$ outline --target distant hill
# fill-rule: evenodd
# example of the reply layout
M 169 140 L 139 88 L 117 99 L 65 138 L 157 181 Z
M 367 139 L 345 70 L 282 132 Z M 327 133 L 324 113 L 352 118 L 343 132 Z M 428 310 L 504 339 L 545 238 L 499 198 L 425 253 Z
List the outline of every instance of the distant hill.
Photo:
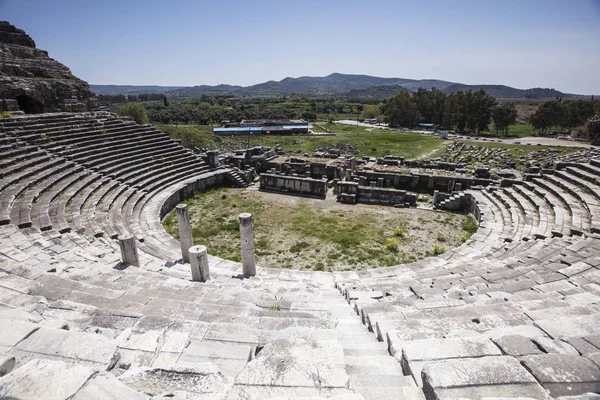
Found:
M 469 85 L 441 80 L 429 79 L 417 80 L 401 78 L 385 78 L 366 75 L 354 75 L 335 73 L 324 77 L 312 77 L 306 76 L 295 78 L 285 78 L 280 81 L 270 81 L 246 87 L 222 84 L 214 86 L 204 85 L 189 87 L 146 86 L 90 85 L 92 91 L 98 94 L 129 94 L 152 93 L 166 93 L 173 96 L 199 96 L 204 94 L 245 96 L 274 94 L 285 95 L 295 94 L 300 95 L 334 94 L 352 98 L 367 98 L 380 100 L 391 97 L 403 89 L 415 91 L 421 88 L 429 90 L 434 87 L 446 93 L 461 91 L 483 89 L 494 97 L 508 99 L 540 99 L 573 96 L 553 89 L 536 88 L 523 90 L 501 85 Z
M 571 97 L 575 95 L 560 92 L 558 90 L 547 88 L 518 89 L 502 85 L 475 85 L 453 84 L 441 90 L 446 93 L 454 93 L 454 92 L 470 90 L 475 91 L 482 89 L 492 96 L 497 98 L 512 99 L 537 99 L 563 97 Z

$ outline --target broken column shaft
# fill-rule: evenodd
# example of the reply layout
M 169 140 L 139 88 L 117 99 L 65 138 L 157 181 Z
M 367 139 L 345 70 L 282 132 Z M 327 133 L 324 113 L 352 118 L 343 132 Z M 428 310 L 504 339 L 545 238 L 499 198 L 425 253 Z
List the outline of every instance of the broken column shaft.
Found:
M 136 238 L 132 235 L 121 235 L 118 237 L 121 254 L 121 259 L 124 264 L 128 264 L 139 267 L 140 263 L 136 245 Z
M 243 271 L 243 275 L 248 276 L 256 276 L 256 271 L 254 249 L 254 245 L 252 221 L 252 215 L 248 213 L 243 213 L 239 215 L 240 228 L 241 251 Z
M 190 262 L 190 257 L 189 250 L 193 245 L 192 232 L 187 209 L 187 205 L 183 204 L 176 205 L 176 211 L 178 224 L 179 238 L 183 260 L 186 264 Z
M 189 252 L 191 271 L 193 281 L 205 282 L 210 279 L 209 267 L 207 250 L 205 246 L 201 245 L 197 245 L 189 248 Z

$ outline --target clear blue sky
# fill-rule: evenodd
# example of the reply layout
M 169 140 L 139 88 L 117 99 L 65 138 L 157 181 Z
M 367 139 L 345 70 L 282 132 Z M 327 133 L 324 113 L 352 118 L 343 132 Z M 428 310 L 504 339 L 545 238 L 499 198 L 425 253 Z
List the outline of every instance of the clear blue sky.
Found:
M 600 94 L 600 0 L 553 0 L 399 1 L 308 0 L 295 2 L 284 0 L 260 1 L 107 0 L 103 1 L 73 0 L 0 0 L 0 17 L 27 31 L 41 48 L 66 65 L 79 77 L 95 84 L 117 84 L 194 85 L 223 83 L 245 85 L 306 75 L 323 76 L 335 72 L 421 79 L 434 78 L 470 84 L 504 84 L 520 88 L 551 87 L 566 92 Z

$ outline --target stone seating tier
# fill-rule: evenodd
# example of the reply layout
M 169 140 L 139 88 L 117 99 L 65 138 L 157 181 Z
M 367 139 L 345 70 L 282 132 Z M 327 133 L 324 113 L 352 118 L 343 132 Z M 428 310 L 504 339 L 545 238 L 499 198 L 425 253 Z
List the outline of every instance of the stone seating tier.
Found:
M 0 226 L 0 323 L 5 329 L 0 342 L 0 396 L 26 399 L 48 394 L 60 399 L 119 398 L 143 399 L 151 392 L 155 398 L 262 398 L 417 399 L 507 397 L 549 398 L 600 391 L 600 345 L 597 328 L 600 324 L 600 237 L 583 224 L 593 220 L 592 193 L 575 187 L 584 181 L 593 189 L 596 184 L 569 170 L 506 188 L 472 189 L 462 192 L 480 228 L 467 242 L 441 255 L 394 267 L 332 273 L 259 268 L 256 277 L 244 278 L 240 264 L 209 256 L 211 279 L 206 283 L 191 282 L 190 266 L 180 261 L 179 243 L 165 232 L 159 220 L 187 195 L 223 181 L 229 170 L 210 168 L 162 134 L 152 132 L 172 151 L 161 167 L 146 158 L 153 141 L 111 144 L 112 152 L 122 151 L 124 170 L 137 163 L 148 174 L 118 175 L 116 154 L 86 161 L 102 148 L 95 142 L 83 150 L 72 135 L 66 147 L 56 141 L 32 153 L 32 160 L 50 154 L 48 160 L 14 167 L 31 159 L 22 157 L 1 167 L 0 194 L 3 204 L 29 213 L 32 225 L 19 228 L 11 217 Z M 35 125 L 55 124 L 57 139 L 60 125 L 83 126 L 98 123 L 66 114 L 0 120 L 0 133 L 17 138 L 15 143 L 34 148 Z M 118 242 L 110 238 L 126 233 L 136 236 L 141 266 L 135 267 L 120 263 Z M 132 125 L 106 113 L 85 115 L 117 125 Z M 577 222 L 570 213 L 581 215 L 580 231 L 572 232 Z

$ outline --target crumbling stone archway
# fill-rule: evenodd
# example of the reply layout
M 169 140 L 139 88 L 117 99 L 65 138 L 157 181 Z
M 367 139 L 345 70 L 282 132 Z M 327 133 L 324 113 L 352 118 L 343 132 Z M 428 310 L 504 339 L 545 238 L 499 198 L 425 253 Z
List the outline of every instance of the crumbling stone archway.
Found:
M 15 99 L 18 103 L 20 109 L 27 114 L 31 114 L 42 113 L 44 112 L 44 108 L 43 104 L 30 96 L 26 95 L 20 95 L 15 97 Z

